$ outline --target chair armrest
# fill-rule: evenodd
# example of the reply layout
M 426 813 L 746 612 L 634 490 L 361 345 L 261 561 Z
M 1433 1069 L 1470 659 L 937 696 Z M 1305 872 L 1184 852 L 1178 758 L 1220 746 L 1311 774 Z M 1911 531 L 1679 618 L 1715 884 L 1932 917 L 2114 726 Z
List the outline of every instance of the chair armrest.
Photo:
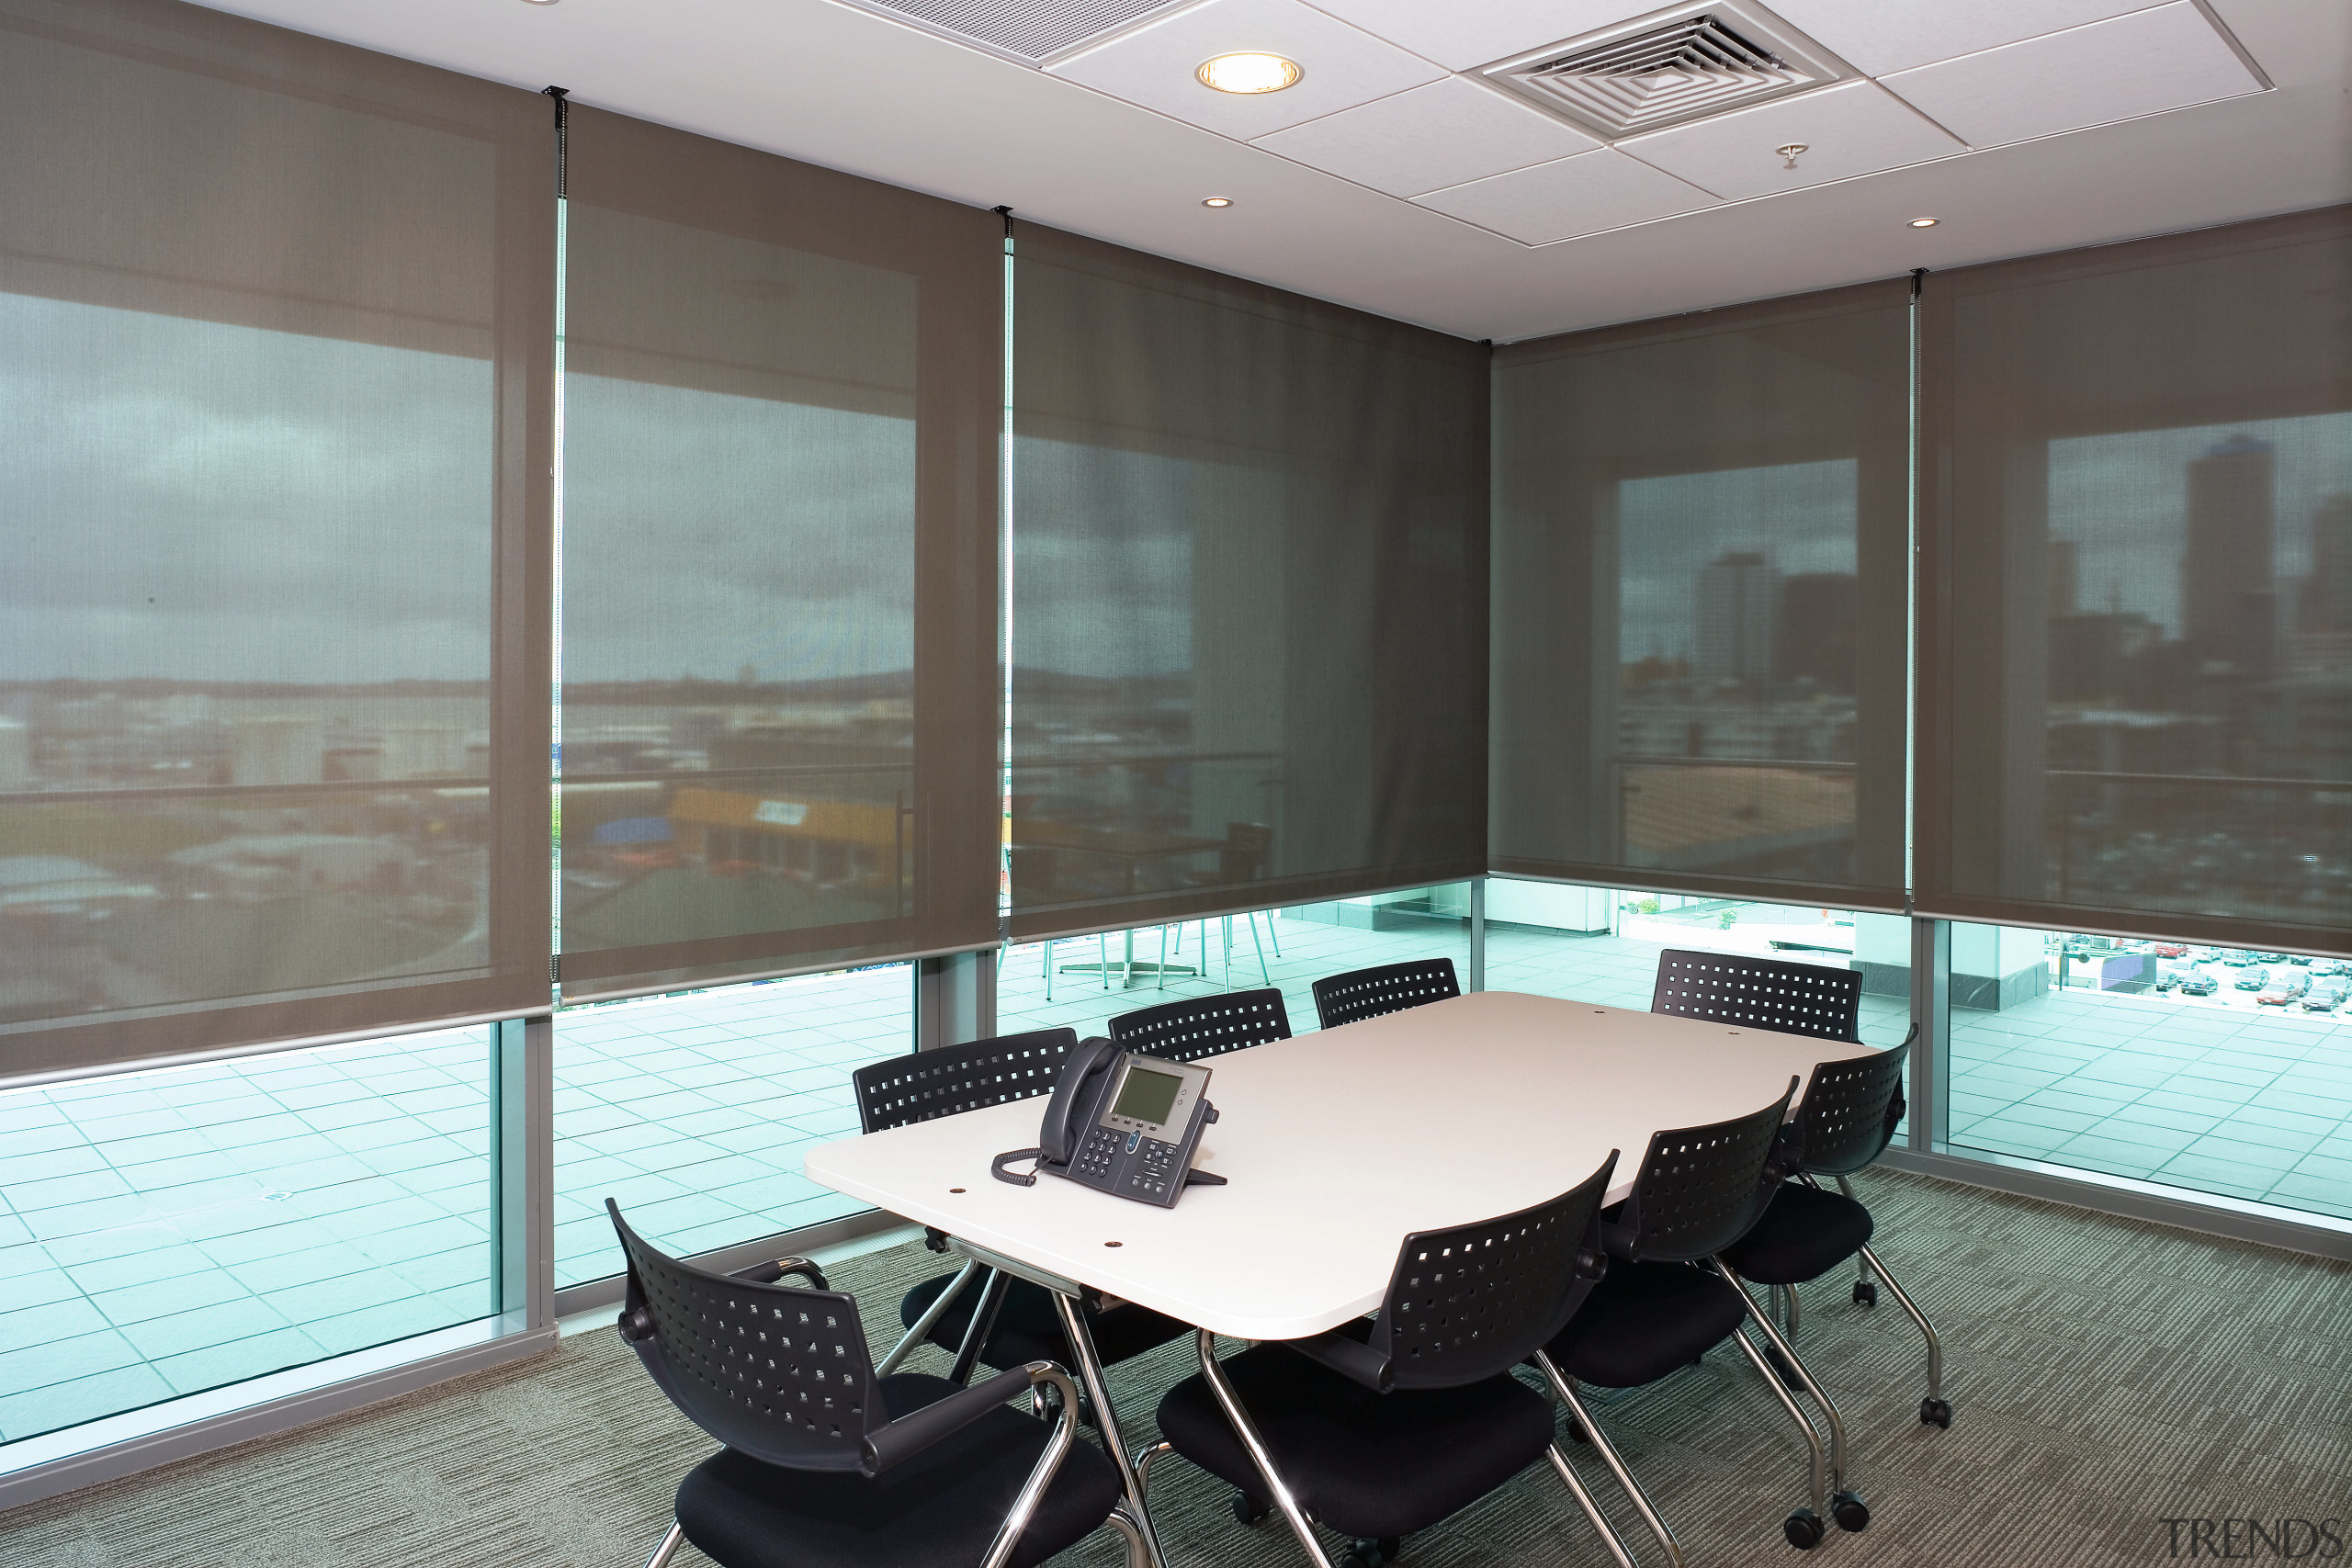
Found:
M 1077 1395 L 1067 1373 L 1053 1362 L 1035 1362 L 1000 1372 L 987 1381 L 898 1417 L 867 1435 L 864 1445 L 866 1474 L 876 1474 L 949 1436 L 1006 1404 L 1018 1393 L 1042 1382 L 1052 1382 L 1060 1387 L 1068 1410 L 1075 1411 Z
M 1362 1385 L 1382 1393 L 1389 1392 L 1393 1382 L 1390 1359 L 1349 1331 L 1358 1325 L 1352 1323 L 1304 1339 L 1283 1341 L 1286 1348 Z
M 775 1283 L 788 1276 L 799 1276 L 816 1290 L 830 1290 L 830 1285 L 819 1266 L 807 1258 L 788 1257 L 783 1258 L 753 1265 L 729 1274 L 728 1278 L 756 1283 Z

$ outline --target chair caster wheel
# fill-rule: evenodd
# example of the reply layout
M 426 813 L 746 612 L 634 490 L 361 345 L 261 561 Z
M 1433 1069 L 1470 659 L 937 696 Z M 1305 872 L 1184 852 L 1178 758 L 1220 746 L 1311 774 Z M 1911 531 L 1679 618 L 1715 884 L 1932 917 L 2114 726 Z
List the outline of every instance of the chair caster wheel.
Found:
M 1831 1501 L 1832 1517 L 1840 1529 L 1851 1532 L 1858 1532 L 1866 1529 L 1871 1519 L 1871 1511 L 1862 1499 L 1850 1489 L 1836 1493 Z
M 1874 1282 L 1867 1280 L 1858 1280 L 1853 1284 L 1852 1300 L 1856 1304 L 1867 1307 L 1874 1307 L 1878 1302 L 1877 1287 Z
M 1229 1502 L 1230 1510 L 1238 1523 L 1246 1527 L 1254 1525 L 1266 1517 L 1272 1511 L 1271 1503 L 1261 1503 L 1252 1498 L 1246 1491 L 1238 1488 L 1232 1493 Z
M 1401 1538 L 1391 1537 L 1374 1540 L 1361 1538 L 1355 1540 L 1339 1560 L 1340 1568 L 1379 1568 L 1396 1560 L 1401 1551 Z
M 1932 1425 L 1949 1430 L 1952 1417 L 1952 1409 L 1949 1402 L 1938 1397 L 1929 1397 L 1923 1400 L 1920 1406 L 1920 1419 L 1923 1424 Z
M 1811 1550 L 1822 1540 L 1826 1533 L 1826 1525 L 1809 1507 L 1801 1507 L 1791 1514 L 1783 1522 L 1784 1535 L 1792 1546 L 1799 1550 Z

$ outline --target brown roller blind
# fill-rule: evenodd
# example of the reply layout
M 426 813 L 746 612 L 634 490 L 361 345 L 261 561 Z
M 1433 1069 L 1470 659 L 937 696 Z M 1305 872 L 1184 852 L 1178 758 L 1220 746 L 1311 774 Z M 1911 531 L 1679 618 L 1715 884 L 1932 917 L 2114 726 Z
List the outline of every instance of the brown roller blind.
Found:
M 1495 716 L 1492 835 L 1494 870 L 1691 892 L 1832 901 L 1843 908 L 1901 908 L 1904 897 L 1909 289 L 1898 280 L 1516 344 L 1496 354 Z
M 2352 919 L 2352 208 L 1929 276 L 1922 294 L 1923 535 L 1932 593 L 1924 597 L 1918 898 L 1922 910 L 1958 918 L 2345 952 Z
M 989 943 L 996 937 L 995 479 L 1001 378 L 1001 224 L 993 214 L 608 113 L 571 110 L 567 159 L 561 982 L 567 998 L 741 973 L 818 967 Z
M 0 459 L 0 1071 L 39 1071 L 546 1005 L 547 842 L 544 752 L 553 291 L 553 141 L 544 98 L 166 0 L 0 1 L 0 321 L 9 434 Z
M 1015 235 L 1011 880 L 1013 932 L 1030 937 L 1447 881 L 1484 871 L 1487 358 L 1483 346 L 1065 233 L 1023 225 Z

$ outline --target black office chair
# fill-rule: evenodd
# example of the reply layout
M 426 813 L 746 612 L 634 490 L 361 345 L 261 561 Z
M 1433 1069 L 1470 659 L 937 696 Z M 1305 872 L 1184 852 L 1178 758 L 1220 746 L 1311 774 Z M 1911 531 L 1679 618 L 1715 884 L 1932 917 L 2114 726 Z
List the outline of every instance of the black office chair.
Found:
M 1122 1049 L 1170 1061 L 1188 1062 L 1292 1036 L 1281 989 L 1270 987 L 1180 1000 L 1122 1014 L 1108 1021 L 1108 1037 Z
M 1794 1338 L 1800 1320 L 1797 1289 L 1859 1256 L 1865 1268 L 1853 1287 L 1853 1301 L 1866 1306 L 1876 1304 L 1875 1272 L 1922 1334 L 1928 1349 L 1928 1391 L 1919 1406 L 1920 1422 L 1949 1429 L 1953 1409 L 1943 1394 L 1941 1343 L 1929 1321 L 1870 1246 L 1875 1223 L 1868 1208 L 1853 1197 L 1849 1177 L 1879 1157 L 1905 1112 L 1901 1082 L 1909 1047 L 1907 1043 L 1894 1049 L 1816 1066 L 1792 1130 L 1803 1164 L 1794 1181 L 1783 1186 L 1754 1229 L 1724 1253 L 1725 1260 L 1741 1277 L 1781 1292 L 1788 1335 Z M 1840 1191 L 1822 1190 L 1817 1176 L 1833 1177 Z
M 984 1107 L 1045 1096 L 1056 1087 L 1063 1062 L 1078 1043 L 1075 1031 L 1060 1027 L 920 1052 L 858 1068 L 853 1075 L 863 1131 L 870 1133 Z M 878 1375 L 891 1374 L 915 1348 L 928 1340 L 956 1356 L 949 1381 L 963 1385 L 976 1363 L 1006 1370 L 1043 1359 L 1071 1367 L 1077 1362 L 1050 1292 L 971 1260 L 955 1274 L 943 1274 L 916 1286 L 902 1300 L 899 1317 L 909 1331 L 878 1366 Z M 1190 1325 L 1129 1303 L 1108 1308 L 1080 1304 L 1102 1363 L 1111 1364 L 1185 1335 Z M 934 1231 L 927 1238 L 934 1250 L 945 1250 L 945 1235 Z M 984 1273 L 986 1279 L 976 1297 L 968 1288 Z
M 1920 1421 L 1948 1429 L 1953 1411 L 1942 1393 L 1942 1348 L 1932 1325 L 1870 1246 L 1875 1222 L 1853 1193 L 1849 1178 L 1883 1154 L 1905 1111 L 1902 1073 L 1918 1029 L 1915 1021 L 1900 1047 L 1818 1066 L 1792 1130 L 1804 1161 L 1796 1182 L 1784 1188 L 1749 1236 L 1725 1258 L 1742 1277 L 1768 1286 L 1783 1311 L 1788 1337 L 1795 1337 L 1801 1316 L 1798 1286 L 1826 1274 L 1850 1258 L 1862 1260 L 1851 1298 L 1859 1305 L 1874 1307 L 1882 1280 L 1922 1334 L 1928 1348 L 1928 1392 L 1920 1405 Z M 1652 1010 L 1860 1044 L 1859 1027 L 1861 975 L 1813 964 L 1672 949 L 1661 953 Z M 1815 1176 L 1831 1176 L 1840 1190 L 1835 1194 L 1820 1190 Z
M 1510 1374 L 1572 1315 L 1605 1266 L 1593 1233 L 1597 1213 L 1615 1167 L 1615 1151 L 1589 1179 L 1559 1198 L 1501 1218 L 1406 1236 L 1378 1314 L 1303 1340 L 1265 1343 L 1219 1362 L 1209 1333 L 1200 1334 L 1202 1370 L 1166 1394 L 1157 1416 L 1170 1448 L 1236 1487 L 1235 1514 L 1249 1523 L 1279 1507 L 1316 1563 L 1323 1562 L 1316 1525 L 1352 1537 L 1341 1568 L 1374 1568 L 1396 1557 L 1404 1535 L 1436 1524 L 1548 1456 L 1621 1562 L 1627 1558 L 1605 1517 L 1554 1442 L 1554 1424 L 1544 1398 Z
M 1109 1524 L 1126 1540 L 1129 1568 L 1147 1563 L 1141 1529 L 1126 1506 L 1118 1471 L 1097 1448 L 1074 1441 L 1078 1401 L 1066 1371 L 1047 1361 L 1013 1369 L 969 1390 L 923 1375 L 879 1376 L 870 1362 L 854 1298 L 831 1290 L 813 1263 L 792 1258 L 730 1276 L 711 1273 L 662 1255 L 634 1234 L 610 1199 L 606 1207 L 628 1259 L 628 1286 L 618 1330 L 678 1410 L 725 1447 L 688 1473 L 676 1492 L 673 1520 L 647 1566 L 663 1568 L 684 1540 L 723 1568 L 1028 1568 Z M 1006 1407 L 1008 1399 L 1048 1387 L 1060 1393 L 1059 1416 L 1050 1424 Z M 790 1274 L 810 1280 L 813 1289 L 781 1283 Z
M 1326 1029 L 1462 995 L 1452 960 L 1440 958 L 1358 970 L 1317 979 L 1312 987 L 1320 1025 Z
M 1784 1520 L 1784 1536 L 1801 1549 L 1816 1545 L 1826 1531 L 1825 1510 L 1848 1530 L 1865 1528 L 1870 1513 L 1860 1497 L 1844 1486 L 1842 1423 L 1835 1408 L 1719 1256 L 1758 1220 L 1783 1179 L 1783 1123 L 1798 1081 L 1792 1077 L 1781 1099 L 1757 1111 L 1715 1124 L 1657 1133 L 1645 1152 L 1631 1197 L 1601 1220 L 1600 1237 L 1611 1264 L 1581 1309 L 1534 1360 L 1674 1564 L 1682 1562 L 1681 1547 L 1575 1391 L 1580 1382 L 1618 1389 L 1644 1386 L 1700 1359 L 1705 1351 L 1728 1339 L 1737 1344 L 1804 1437 L 1810 1462 L 1810 1499 Z M 1751 1321 L 1788 1359 L 1825 1414 L 1832 1434 L 1828 1450 L 1767 1359 L 1742 1330 Z

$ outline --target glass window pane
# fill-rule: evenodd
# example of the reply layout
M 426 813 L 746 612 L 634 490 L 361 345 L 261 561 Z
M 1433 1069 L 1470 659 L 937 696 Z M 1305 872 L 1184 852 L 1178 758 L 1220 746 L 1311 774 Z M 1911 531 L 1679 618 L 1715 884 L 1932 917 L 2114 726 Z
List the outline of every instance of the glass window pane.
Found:
M 2144 935 L 2339 947 L 2352 909 L 2352 369 L 2344 288 L 2352 240 L 2342 209 L 1929 276 L 1921 299 L 1923 474 L 1925 570 L 1939 591 L 1920 597 L 1928 712 L 1920 726 L 1918 904 L 1931 911 L 2034 927 L 2080 922 Z
M 2338 1011 L 2352 986 L 2352 965 L 2342 960 L 2171 942 L 2132 941 L 2026 928 L 1954 922 L 1951 931 L 1949 1141 L 1958 1151 L 1979 1150 L 2352 1219 L 2352 1019 Z
M 544 190 L 546 114 L 530 94 L 196 10 L 63 6 L 0 15 L 0 136 L 73 153 L 15 160 L 0 178 L 0 1028 L 15 1066 L 51 1069 L 523 1009 L 544 993 L 544 813 L 534 724 L 492 745 L 492 698 L 545 690 L 538 640 L 492 632 L 548 558 L 527 543 L 546 501 L 544 367 L 551 351 L 552 206 Z
M 1910 308 L 1901 286 L 1882 284 L 1512 344 L 1496 355 L 1493 867 L 1525 874 L 1643 881 L 1717 894 L 1899 905 L 1904 875 L 1905 591 L 1909 494 L 1905 422 Z
M 1862 1041 L 1880 1047 L 1902 1043 L 1910 1024 L 1909 920 L 1903 917 L 1756 901 L 1492 877 L 1486 884 L 1486 981 L 1488 989 L 1524 991 L 1647 1011 L 1654 993 L 1659 953 L 1668 948 L 1716 952 L 1860 971 L 1865 976 L 1860 1020 Z
M 9 1441 L 489 1315 L 497 1310 L 490 1085 L 494 1029 L 469 1028 L 0 1093 L 0 1278 L 7 1280 L 10 1348 L 0 1349 L 0 1441 Z
M 624 1262 L 603 1203 L 614 1198 L 640 1235 L 669 1252 L 689 1256 L 859 1212 L 864 1204 L 808 1181 L 800 1172 L 804 1147 L 859 1132 L 850 1074 L 858 1067 L 913 1049 L 913 965 L 902 964 L 562 1010 L 555 1020 L 556 1280 L 558 1289 L 617 1273 Z
M 1273 986 L 1281 989 L 1294 1034 L 1318 1028 L 1312 990 L 1315 980 L 1360 968 L 1443 957 L 1453 961 L 1459 985 L 1468 988 L 1469 883 L 1455 884 L 1018 945 L 1007 950 L 996 982 L 1000 1034 L 1068 1025 L 1085 1036 L 1102 1033 L 1110 1017 L 1185 998 Z

